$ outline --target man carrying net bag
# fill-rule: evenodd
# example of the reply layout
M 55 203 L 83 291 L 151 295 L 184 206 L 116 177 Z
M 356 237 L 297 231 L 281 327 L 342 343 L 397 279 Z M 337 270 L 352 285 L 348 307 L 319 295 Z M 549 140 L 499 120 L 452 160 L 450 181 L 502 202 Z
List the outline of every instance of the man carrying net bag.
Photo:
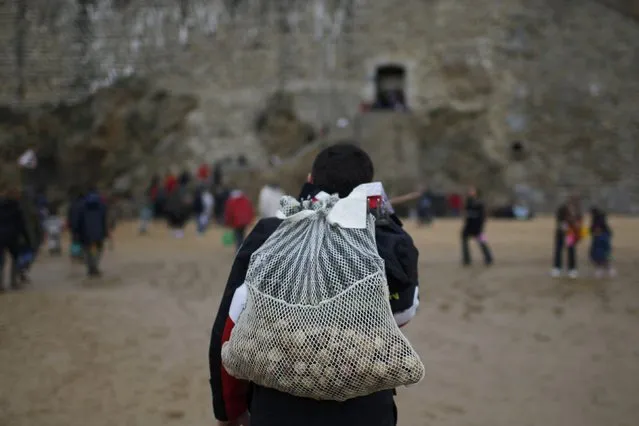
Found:
M 260 221 L 238 253 L 213 329 L 210 352 L 211 380 L 215 416 L 221 424 L 234 425 L 248 424 L 248 410 L 252 426 L 334 425 L 392 426 L 397 420 L 393 396 L 393 388 L 418 382 L 424 376 L 424 368 L 418 356 L 398 328 L 414 316 L 418 303 L 417 286 L 417 250 L 396 217 L 379 213 L 371 214 L 370 201 L 378 198 L 380 185 L 372 185 L 373 167 L 368 155 L 353 145 L 341 144 L 325 149 L 315 160 L 310 183 L 305 186 L 304 202 L 284 197 L 279 217 Z

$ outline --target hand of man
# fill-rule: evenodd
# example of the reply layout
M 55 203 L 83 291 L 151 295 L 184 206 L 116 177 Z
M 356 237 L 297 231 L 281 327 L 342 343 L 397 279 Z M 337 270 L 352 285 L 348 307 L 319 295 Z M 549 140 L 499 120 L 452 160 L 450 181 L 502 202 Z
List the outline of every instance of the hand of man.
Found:
M 250 426 L 250 416 L 248 412 L 243 413 L 238 419 L 235 420 L 236 423 L 232 424 L 232 426 Z

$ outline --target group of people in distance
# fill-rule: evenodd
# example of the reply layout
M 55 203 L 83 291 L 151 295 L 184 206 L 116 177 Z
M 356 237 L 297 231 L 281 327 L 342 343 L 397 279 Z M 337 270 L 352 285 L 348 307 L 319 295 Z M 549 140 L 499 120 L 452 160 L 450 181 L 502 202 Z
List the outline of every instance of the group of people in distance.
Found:
M 562 276 L 564 261 L 564 251 L 567 255 L 567 273 L 570 278 L 575 279 L 579 276 L 577 266 L 577 247 L 580 241 L 589 234 L 591 238 L 589 257 L 595 268 L 596 277 L 601 278 L 606 276 L 613 277 L 617 274 L 612 262 L 612 241 L 613 233 L 608 221 L 606 213 L 597 207 L 590 208 L 591 218 L 589 229 L 584 226 L 579 196 L 570 196 L 566 202 L 559 207 L 556 213 L 556 225 L 554 243 L 553 267 L 550 274 L 555 278 Z
M 100 275 L 99 265 L 105 241 L 108 239 L 110 230 L 107 215 L 107 202 L 93 187 L 81 192 L 74 192 L 69 201 L 68 213 L 65 221 L 59 214 L 59 203 L 50 203 L 44 194 L 39 192 L 37 196 L 21 187 L 20 173 L 9 172 L 10 166 L 4 166 L 0 183 L 0 291 L 8 288 L 19 289 L 21 285 L 29 282 L 28 271 L 37 258 L 42 246 L 46 241 L 48 253 L 52 256 L 62 255 L 62 234 L 67 227 L 71 237 L 70 252 L 71 258 L 85 263 L 89 277 L 96 277 Z M 9 271 L 9 284 L 5 287 L 4 278 L 5 255 L 8 251 L 12 262 Z
M 155 218 L 164 217 L 175 238 L 183 238 L 185 226 L 190 219 L 195 220 L 197 234 L 202 237 L 206 232 L 212 220 L 227 228 L 230 235 L 238 249 L 242 245 L 248 228 L 254 222 L 256 214 L 252 201 L 243 191 L 235 189 L 231 190 L 220 184 L 216 185 L 211 183 L 204 172 L 200 171 L 194 183 L 185 174 L 173 184 L 168 184 L 161 185 L 158 177 L 154 178 L 145 193 L 145 199 L 140 213 L 139 232 L 143 235 L 147 234 L 151 221 Z M 261 191 L 259 195 L 259 215 L 263 218 L 276 216 L 280 200 L 284 194 L 278 184 L 268 183 Z
M 554 242 L 553 265 L 550 276 L 557 278 L 563 275 L 564 251 L 567 255 L 567 276 L 575 280 L 579 276 L 577 266 L 577 247 L 580 241 L 589 235 L 591 239 L 591 244 L 589 250 L 589 258 L 595 269 L 596 278 L 613 277 L 617 274 L 612 263 L 612 240 L 613 232 L 608 222 L 607 215 L 604 211 L 596 207 L 590 208 L 591 218 L 589 227 L 584 226 L 579 196 L 571 196 L 566 202 L 559 207 L 556 213 L 556 225 L 554 235 Z M 485 235 L 484 230 L 487 215 L 485 207 L 476 188 L 471 187 L 468 192 L 463 212 L 464 222 L 461 235 L 462 245 L 462 262 L 464 266 L 470 265 L 471 260 L 468 242 L 471 238 L 477 241 L 482 253 L 486 265 L 493 265 L 493 256 Z

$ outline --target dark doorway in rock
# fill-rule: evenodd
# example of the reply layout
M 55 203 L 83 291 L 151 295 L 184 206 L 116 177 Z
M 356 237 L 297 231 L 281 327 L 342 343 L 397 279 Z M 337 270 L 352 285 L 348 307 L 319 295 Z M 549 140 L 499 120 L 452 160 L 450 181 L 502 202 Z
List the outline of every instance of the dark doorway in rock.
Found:
M 404 66 L 399 64 L 385 64 L 377 67 L 375 77 L 375 85 L 376 91 L 373 109 L 382 110 L 388 110 L 403 111 L 407 110 L 406 98 L 405 93 L 406 87 L 406 70 Z
M 511 142 L 511 155 L 514 161 L 523 161 L 526 156 L 526 152 L 523 141 L 516 140 Z

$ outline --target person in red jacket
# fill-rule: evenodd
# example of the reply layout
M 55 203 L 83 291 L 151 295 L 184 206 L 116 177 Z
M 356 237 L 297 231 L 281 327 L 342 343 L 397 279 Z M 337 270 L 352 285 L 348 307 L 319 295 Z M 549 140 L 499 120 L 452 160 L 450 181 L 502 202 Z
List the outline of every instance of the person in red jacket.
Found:
M 169 173 L 166 177 L 164 183 L 164 189 L 166 194 L 168 195 L 172 193 L 176 188 L 178 183 L 177 178 L 171 173 Z
M 450 194 L 448 198 L 448 206 L 450 210 L 450 211 L 454 217 L 458 217 L 460 214 L 462 210 L 463 206 L 463 200 L 460 194 L 454 193 L 455 194 Z
M 209 180 L 210 174 L 210 170 L 208 164 L 204 163 L 199 166 L 199 167 L 197 171 L 197 178 L 202 182 L 208 182 Z
M 251 202 L 243 192 L 238 190 L 233 190 L 230 194 L 225 204 L 225 223 L 227 227 L 231 228 L 234 232 L 237 249 L 239 250 L 244 241 L 246 229 L 252 222 L 255 216 L 253 206 Z

